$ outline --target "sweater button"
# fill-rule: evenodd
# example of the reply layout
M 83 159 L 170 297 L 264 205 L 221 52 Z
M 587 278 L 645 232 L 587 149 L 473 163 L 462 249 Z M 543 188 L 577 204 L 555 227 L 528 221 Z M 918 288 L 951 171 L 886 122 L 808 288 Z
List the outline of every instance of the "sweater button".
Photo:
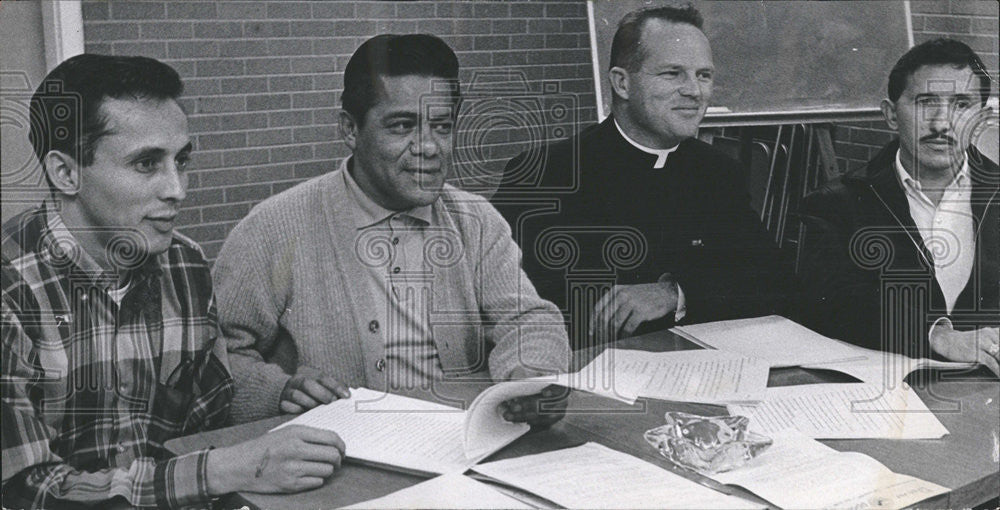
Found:
M 385 363 L 385 359 L 379 359 L 375 364 L 376 369 L 381 372 L 382 371 L 384 371 L 386 362 Z
M 379 322 L 377 320 L 373 320 L 369 322 L 368 328 L 371 333 L 378 333 L 378 332 L 380 328 Z

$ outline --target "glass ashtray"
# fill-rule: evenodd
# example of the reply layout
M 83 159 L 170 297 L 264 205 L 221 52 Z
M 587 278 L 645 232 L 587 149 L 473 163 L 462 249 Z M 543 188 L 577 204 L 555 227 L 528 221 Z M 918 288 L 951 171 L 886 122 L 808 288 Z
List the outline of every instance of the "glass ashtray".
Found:
M 741 467 L 772 444 L 772 440 L 762 435 L 747 431 L 748 418 L 741 416 L 723 416 L 707 417 L 678 412 L 667 412 L 665 416 L 666 424 L 644 432 L 644 438 L 665 457 L 679 466 L 690 469 L 706 475 L 728 471 Z

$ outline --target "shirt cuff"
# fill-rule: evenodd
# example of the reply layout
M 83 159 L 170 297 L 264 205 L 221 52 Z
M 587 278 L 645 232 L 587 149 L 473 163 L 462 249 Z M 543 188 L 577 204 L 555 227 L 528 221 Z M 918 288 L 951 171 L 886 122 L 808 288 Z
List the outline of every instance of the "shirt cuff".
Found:
M 683 319 L 686 314 L 686 301 L 684 293 L 682 289 L 679 284 L 675 283 L 678 295 L 677 306 L 675 313 L 675 322 L 678 322 Z
M 208 488 L 207 462 L 209 449 L 205 449 L 169 459 L 157 465 L 154 481 L 158 504 L 161 508 L 175 508 L 208 503 L 211 499 Z
M 664 273 L 656 280 L 661 283 L 670 283 L 674 285 L 678 296 L 674 316 L 674 321 L 678 322 L 684 318 L 686 314 L 686 299 L 683 290 L 673 277 L 672 273 Z
M 928 342 L 930 342 L 934 336 L 935 329 L 939 327 L 943 327 L 949 330 L 953 330 L 953 325 L 949 318 L 945 316 L 940 317 L 933 323 L 928 332 Z

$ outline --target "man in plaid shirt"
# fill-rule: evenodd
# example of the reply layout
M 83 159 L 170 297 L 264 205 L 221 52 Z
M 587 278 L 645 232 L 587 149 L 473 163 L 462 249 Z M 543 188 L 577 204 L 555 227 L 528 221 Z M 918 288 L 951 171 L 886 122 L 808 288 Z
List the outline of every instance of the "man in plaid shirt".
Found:
M 2 492 L 4 508 L 50 508 L 116 504 L 145 507 L 205 505 L 213 497 L 235 491 L 290 492 L 319 486 L 339 466 L 345 445 L 335 433 L 294 426 L 238 445 L 170 458 L 164 447 L 166 440 L 220 426 L 227 418 L 233 391 L 224 342 L 219 339 L 209 268 L 197 244 L 173 230 L 187 184 L 186 168 L 192 148 L 185 115 L 176 100 L 183 88 L 179 76 L 171 67 L 150 58 L 79 55 L 61 64 L 48 75 L 31 100 L 31 141 L 45 171 L 52 195 L 39 207 L 16 216 L 3 226 L 2 251 Z

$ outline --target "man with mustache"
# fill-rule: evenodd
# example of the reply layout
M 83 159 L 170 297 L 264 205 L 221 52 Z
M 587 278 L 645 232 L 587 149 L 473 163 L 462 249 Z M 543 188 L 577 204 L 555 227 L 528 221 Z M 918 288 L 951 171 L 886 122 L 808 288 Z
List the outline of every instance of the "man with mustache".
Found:
M 695 137 L 712 93 L 715 69 L 700 13 L 691 6 L 649 8 L 630 13 L 621 20 L 612 43 L 608 78 L 612 91 L 611 115 L 600 124 L 586 129 L 573 138 L 522 154 L 507 163 L 504 180 L 494 199 L 516 231 L 525 254 L 524 267 L 544 298 L 554 301 L 570 315 L 576 345 L 590 345 L 639 332 L 660 329 L 682 319 L 698 322 L 774 313 L 781 302 L 779 257 L 750 206 L 746 188 L 747 174 L 738 163 Z M 615 284 L 596 300 L 572 296 L 566 279 L 575 275 L 606 274 L 612 270 Z M 553 262 L 549 241 L 564 232 L 573 241 L 567 246 L 571 268 Z M 558 210 L 523 214 L 525 202 L 551 199 Z M 548 191 L 570 181 L 578 187 L 564 192 Z M 616 253 L 609 248 L 617 242 L 624 251 Z
M 224 342 L 218 333 L 209 267 L 196 243 L 173 230 L 186 191 L 192 143 L 185 114 L 177 100 L 184 86 L 174 68 L 150 58 L 82 54 L 66 60 L 48 74 L 30 100 L 31 141 L 52 193 L 41 206 L 16 216 L 3 225 L 2 256 L 2 492 L 4 508 L 54 508 L 113 507 L 172 508 L 210 505 L 211 498 L 236 491 L 293 492 L 317 487 L 339 467 L 345 446 L 336 433 L 298 426 L 232 446 L 206 449 L 173 458 L 163 445 L 167 440 L 223 426 L 228 417 L 233 391 Z
M 569 342 L 555 306 L 539 298 L 518 264 L 520 255 L 506 222 L 487 201 L 446 184 L 460 94 L 457 56 L 440 38 L 423 34 L 373 36 L 355 51 L 345 69 L 340 130 L 351 155 L 337 169 L 262 202 L 235 228 L 223 246 L 214 270 L 223 332 L 227 336 L 236 384 L 234 416 L 238 422 L 282 413 L 297 413 L 349 394 L 344 384 L 398 392 L 427 389 L 433 397 L 438 384 L 452 376 L 486 371 L 492 380 L 527 377 L 566 370 Z M 558 412 L 540 416 L 532 399 L 510 402 L 503 411 L 509 419 L 545 425 L 561 417 Z
M 898 135 L 863 170 L 843 176 L 806 198 L 801 207 L 806 229 L 801 270 L 804 284 L 810 298 L 804 303 L 806 324 L 825 334 L 867 347 L 920 357 L 931 356 L 957 361 L 980 362 L 998 375 L 998 340 L 1000 280 L 1000 208 L 998 167 L 971 144 L 972 136 L 986 111 L 991 81 L 979 56 L 962 42 L 938 38 L 916 46 L 901 57 L 889 74 L 888 97 L 880 104 L 885 121 Z

